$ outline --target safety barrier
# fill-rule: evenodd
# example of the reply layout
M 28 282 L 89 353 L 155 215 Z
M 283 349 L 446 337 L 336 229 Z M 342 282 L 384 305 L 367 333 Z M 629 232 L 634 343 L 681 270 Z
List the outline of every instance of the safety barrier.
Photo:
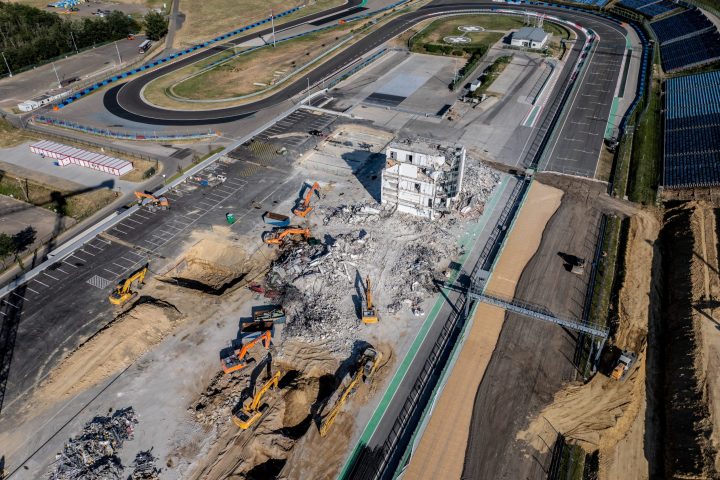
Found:
M 202 132 L 180 133 L 169 133 L 157 132 L 149 133 L 145 132 L 141 133 L 137 133 L 115 132 L 108 129 L 92 127 L 79 124 L 71 121 L 58 119 L 41 115 L 36 115 L 32 117 L 33 122 L 69 129 L 83 133 L 117 139 L 145 141 L 170 140 L 182 140 L 206 138 L 217 136 L 217 133 L 212 131 Z
M 275 18 L 281 18 L 296 12 L 300 10 L 304 6 L 299 6 L 276 15 L 264 19 L 247 26 L 232 31 L 200 44 L 195 45 L 177 53 L 172 54 L 136 68 L 108 78 L 80 91 L 72 96 L 64 100 L 55 106 L 56 109 L 62 108 L 83 97 L 107 85 L 152 68 L 211 45 L 215 43 L 221 42 L 239 34 L 270 22 Z

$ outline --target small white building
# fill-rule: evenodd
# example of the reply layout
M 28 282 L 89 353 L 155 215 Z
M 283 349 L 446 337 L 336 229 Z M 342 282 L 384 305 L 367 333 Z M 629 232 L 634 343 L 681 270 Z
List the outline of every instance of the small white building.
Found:
M 460 193 L 465 165 L 466 151 L 463 146 L 448 146 L 420 141 L 407 141 L 400 143 L 391 143 L 386 150 L 386 165 L 382 173 L 381 204 L 395 205 L 399 211 L 433 220 L 437 213 L 448 211 Z
M 29 112 L 41 107 L 63 99 L 67 97 L 71 94 L 70 90 L 58 93 L 54 93 L 44 94 L 22 103 L 18 104 L 18 109 L 23 112 Z
M 512 34 L 511 41 L 512 46 L 535 49 L 541 49 L 545 48 L 549 39 L 550 35 L 541 28 L 535 27 L 524 27 Z

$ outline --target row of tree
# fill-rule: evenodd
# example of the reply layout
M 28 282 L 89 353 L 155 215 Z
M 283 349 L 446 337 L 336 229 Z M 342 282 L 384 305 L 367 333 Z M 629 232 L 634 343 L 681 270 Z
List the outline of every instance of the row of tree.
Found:
M 142 27 L 136 20 L 121 12 L 114 11 L 104 17 L 88 17 L 76 20 L 61 17 L 60 15 L 21 4 L 0 2 L 0 50 L 14 72 L 62 55 L 74 53 L 78 50 L 106 42 L 125 38 L 129 34 L 139 32 Z M 150 11 L 144 20 L 152 26 L 152 38 L 164 35 L 167 31 L 167 22 L 163 15 Z M 0 61 L 0 74 L 8 73 L 5 62 Z

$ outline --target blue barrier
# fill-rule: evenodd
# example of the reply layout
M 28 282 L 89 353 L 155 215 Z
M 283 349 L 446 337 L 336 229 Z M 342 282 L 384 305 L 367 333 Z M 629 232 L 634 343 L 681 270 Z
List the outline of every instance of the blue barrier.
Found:
M 234 30 L 234 31 L 207 41 L 202 44 L 193 46 L 175 54 L 162 58 L 140 68 L 140 70 L 136 69 L 130 70 L 122 74 L 122 78 L 132 75 L 145 68 L 153 67 L 172 59 L 192 52 L 198 49 L 221 41 L 227 38 L 249 30 L 261 24 L 260 22 Z M 118 76 L 113 77 L 96 83 L 92 86 L 103 86 L 118 81 Z M 303 7 L 296 7 L 274 16 L 276 18 L 280 18 L 298 11 Z M 58 109 L 66 106 L 72 102 L 74 98 L 68 98 L 55 105 Z M 271 18 L 267 18 L 261 22 L 264 23 L 269 22 Z M 86 95 L 84 92 L 79 95 L 82 96 Z

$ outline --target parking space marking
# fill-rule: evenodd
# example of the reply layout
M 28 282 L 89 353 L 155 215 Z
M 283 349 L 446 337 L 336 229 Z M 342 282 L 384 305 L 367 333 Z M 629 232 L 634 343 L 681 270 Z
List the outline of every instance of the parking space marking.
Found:
M 19 294 L 15 291 L 13 291 L 12 290 L 11 295 L 15 295 L 20 298 L 24 300 L 25 301 L 29 300 L 28 299 Z
M 40 294 L 39 292 L 26 285 L 26 287 L 25 288 L 30 291 L 38 295 Z
M 75 269 L 79 268 L 78 267 L 67 262 L 67 259 L 65 259 L 62 263 L 65 265 L 69 266 Z
M 48 285 L 43 282 L 42 282 L 36 278 L 35 278 L 32 280 L 48 288 L 50 288 L 49 285 Z
M 113 271 L 106 268 L 101 268 L 104 270 L 107 272 L 108 272 L 115 276 L 119 276 L 121 275 Z
M 89 255 L 93 257 L 96 255 L 90 253 L 83 249 L 80 249 L 78 250 Z
M 42 273 L 52 279 L 56 281 L 59 281 L 59 279 L 55 277 L 54 277 L 46 272 L 47 271 L 43 271 Z

